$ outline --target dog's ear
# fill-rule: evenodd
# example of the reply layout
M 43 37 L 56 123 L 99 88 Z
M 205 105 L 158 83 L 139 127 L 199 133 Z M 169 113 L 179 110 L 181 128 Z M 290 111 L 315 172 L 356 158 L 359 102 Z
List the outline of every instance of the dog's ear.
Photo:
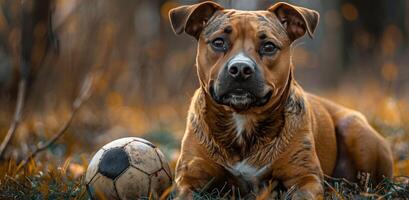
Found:
M 310 37 L 312 38 L 315 29 L 319 21 L 319 13 L 316 11 L 301 7 L 296 6 L 283 2 L 279 2 L 270 7 L 268 11 L 275 13 L 278 18 L 285 28 L 291 40 L 293 41 L 302 36 L 307 32 Z
M 185 32 L 190 35 L 198 39 L 198 38 L 206 23 L 212 16 L 216 11 L 224 9 L 223 7 L 216 3 L 209 1 L 198 3 L 198 4 L 182 6 L 169 10 L 169 16 L 171 23 L 173 31 L 177 34 L 182 34 L 180 33 Z

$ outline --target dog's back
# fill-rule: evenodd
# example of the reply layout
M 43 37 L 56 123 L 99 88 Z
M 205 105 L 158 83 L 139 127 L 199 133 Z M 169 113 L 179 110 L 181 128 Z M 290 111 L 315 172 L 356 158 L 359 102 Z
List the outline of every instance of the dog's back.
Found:
M 386 177 L 392 177 L 392 153 L 386 141 L 369 124 L 364 116 L 358 112 L 347 108 L 325 99 L 308 93 L 306 96 L 310 105 L 313 110 L 313 114 L 316 124 L 314 133 L 315 137 L 317 153 L 325 174 L 335 177 L 343 177 L 353 181 L 357 179 L 357 173 L 362 172 L 369 172 L 375 181 L 379 181 Z M 335 167 L 331 172 L 332 166 L 325 161 L 330 160 L 327 155 L 337 155 Z M 334 135 L 336 138 L 336 149 L 334 146 L 333 139 Z M 330 118 L 324 116 L 329 114 Z M 335 150 L 336 154 L 331 153 Z

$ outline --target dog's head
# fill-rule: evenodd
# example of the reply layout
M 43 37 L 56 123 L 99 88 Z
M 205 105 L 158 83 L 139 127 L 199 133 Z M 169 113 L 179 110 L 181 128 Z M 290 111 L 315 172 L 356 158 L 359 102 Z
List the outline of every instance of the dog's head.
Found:
M 209 1 L 202 3 L 174 8 L 169 13 L 173 30 L 178 34 L 185 32 L 198 40 L 197 61 L 198 73 L 201 85 L 216 103 L 223 105 L 237 112 L 248 112 L 263 108 L 280 98 L 287 84 L 291 71 L 291 52 L 290 48 L 293 41 L 307 33 L 312 36 L 320 15 L 315 11 L 281 2 L 274 5 L 265 11 L 243 11 L 224 8 L 218 4 Z

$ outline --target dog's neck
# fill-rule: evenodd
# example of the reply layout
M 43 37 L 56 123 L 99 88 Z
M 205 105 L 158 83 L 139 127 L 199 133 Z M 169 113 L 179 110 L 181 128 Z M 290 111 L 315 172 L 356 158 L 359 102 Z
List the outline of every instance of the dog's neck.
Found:
M 203 89 L 199 89 L 196 94 L 196 102 L 192 104 L 194 111 L 190 113 L 189 119 L 192 126 L 201 143 L 206 146 L 210 154 L 219 154 L 223 157 L 227 158 L 233 162 L 245 159 L 256 152 L 259 147 L 269 144 L 282 134 L 288 112 L 301 112 L 303 106 L 295 98 L 300 89 L 298 85 L 292 78 L 291 72 L 289 79 L 279 98 L 263 112 L 256 114 L 239 114 L 226 109 L 222 106 L 215 103 L 207 93 Z M 292 105 L 296 102 L 296 106 Z

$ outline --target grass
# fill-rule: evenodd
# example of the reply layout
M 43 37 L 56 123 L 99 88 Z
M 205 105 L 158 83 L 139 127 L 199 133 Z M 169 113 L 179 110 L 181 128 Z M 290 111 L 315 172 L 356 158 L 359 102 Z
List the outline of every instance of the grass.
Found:
M 67 169 L 63 167 L 45 166 L 38 166 L 33 162 L 29 163 L 26 167 L 19 172 L 15 172 L 19 167 L 15 162 L 10 160 L 1 166 L 0 199 L 31 199 L 35 200 L 48 199 L 89 199 L 86 193 L 85 187 L 83 186 L 82 181 L 83 176 L 78 177 L 74 177 L 71 173 L 67 173 Z
M 70 163 L 66 162 L 64 166 L 60 167 L 48 166 L 38 166 L 33 162 L 30 163 L 17 174 L 16 170 L 19 166 L 13 161 L 8 161 L 1 166 L 0 199 L 82 199 L 90 199 L 83 184 L 83 176 L 77 176 L 69 169 Z M 343 179 L 328 179 L 325 183 L 325 199 L 366 199 L 370 200 L 383 199 L 409 199 L 409 177 L 401 176 L 390 179 L 386 179 L 376 186 L 372 186 L 369 182 L 361 186 Z M 226 199 L 226 197 L 222 197 L 217 190 L 210 193 L 197 193 L 193 196 L 199 200 Z M 291 195 L 287 192 L 279 189 L 275 191 L 277 199 L 287 199 Z M 268 199 L 265 197 L 261 196 L 257 199 Z
M 62 166 L 57 166 L 50 162 L 43 162 L 39 165 L 32 161 L 18 172 L 19 166 L 15 161 L 10 160 L 0 165 L 0 199 L 90 199 L 83 183 L 83 174 L 87 165 L 86 161 L 83 163 L 71 163 L 71 159 L 67 159 Z M 356 184 L 343 179 L 327 179 L 324 184 L 326 199 L 366 199 L 370 200 L 381 199 L 409 199 L 409 177 L 405 176 L 398 176 L 392 179 L 385 179 L 379 185 L 375 186 L 368 183 L 361 185 Z M 199 193 L 195 194 L 195 199 L 205 200 L 218 199 L 227 199 L 220 195 L 218 191 L 216 190 L 211 193 Z M 275 196 L 279 199 L 288 199 L 289 193 L 286 191 L 279 190 L 275 192 L 280 195 Z M 266 198 L 258 198 L 261 199 L 268 199 Z

